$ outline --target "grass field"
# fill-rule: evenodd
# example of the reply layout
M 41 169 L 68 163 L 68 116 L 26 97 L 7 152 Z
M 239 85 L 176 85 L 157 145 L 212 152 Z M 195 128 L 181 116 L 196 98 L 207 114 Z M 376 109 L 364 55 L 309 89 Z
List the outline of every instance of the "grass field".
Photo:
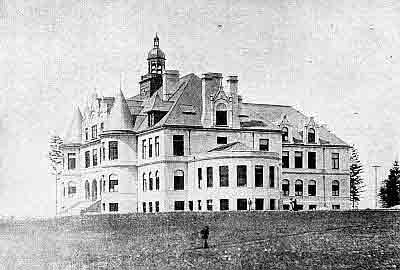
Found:
M 100 216 L 69 217 L 45 220 L 4 222 L 0 224 L 0 268 L 9 269 L 400 269 L 400 211 L 369 211 L 337 211 L 287 212 L 281 211 L 261 212 L 189 213 L 110 215 Z M 200 248 L 202 244 L 197 233 L 205 224 L 210 226 L 210 248 L 205 250 Z

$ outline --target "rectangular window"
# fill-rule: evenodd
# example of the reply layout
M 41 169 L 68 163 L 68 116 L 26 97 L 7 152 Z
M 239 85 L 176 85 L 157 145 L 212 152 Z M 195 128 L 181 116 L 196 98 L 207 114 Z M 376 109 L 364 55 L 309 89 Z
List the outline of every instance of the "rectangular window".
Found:
M 198 211 L 201 211 L 202 209 L 202 207 L 201 200 L 198 200 Z
M 105 155 L 106 151 L 105 148 L 105 144 L 106 143 L 102 142 L 102 150 L 103 160 L 105 160 Z
M 218 110 L 217 112 L 216 110 L 216 125 L 219 126 L 226 126 L 227 124 L 227 111 Z
M 255 201 L 255 210 L 264 210 L 264 199 L 260 198 L 256 198 Z
M 88 128 L 85 128 L 85 139 L 86 141 L 89 140 L 89 132 Z
M 227 137 L 217 137 L 217 144 L 227 144 Z
M 156 136 L 155 139 L 155 156 L 158 157 L 159 155 L 159 136 Z
M 86 151 L 85 154 L 85 168 L 91 167 L 90 166 L 90 151 Z
M 99 151 L 99 162 L 101 165 L 102 159 L 102 149 L 100 146 Z
M 269 140 L 267 139 L 260 139 L 259 142 L 259 150 L 262 151 L 269 151 Z
M 263 187 L 263 166 L 261 165 L 256 165 L 255 168 L 255 187 Z
M 153 211 L 153 207 L 152 202 L 149 202 L 149 212 L 152 213 Z
M 207 167 L 207 187 L 213 187 L 213 167 Z
M 118 212 L 118 203 L 109 203 L 109 211 L 112 212 Z
M 146 159 L 147 145 L 147 144 L 146 140 L 142 140 L 142 159 Z
M 316 210 L 316 205 L 309 205 L 309 210 Z
M 93 125 L 91 128 L 92 135 L 92 139 L 98 138 L 97 137 L 97 125 Z
M 219 166 L 220 185 L 220 187 L 228 187 L 229 185 L 229 171 L 228 166 Z
M 143 213 L 146 213 L 146 202 L 144 202 L 143 201 L 142 206 Z
M 296 151 L 295 154 L 295 168 L 302 168 L 303 166 L 303 153 L 299 151 Z
M 174 204 L 174 210 L 177 211 L 183 211 L 184 209 L 184 201 L 175 201 Z
M 247 169 L 246 165 L 238 165 L 237 168 L 237 186 L 239 187 L 248 185 L 247 184 Z
M 189 210 L 192 211 L 193 211 L 193 201 L 189 201 Z
M 118 180 L 109 180 L 109 192 L 118 192 Z
M 213 202 L 210 198 L 208 201 L 207 199 L 207 209 L 208 211 L 212 211 L 213 209 Z
M 308 168 L 311 169 L 315 169 L 316 167 L 316 152 L 308 152 Z
M 152 138 L 149 138 L 149 157 L 150 159 L 153 155 L 153 149 Z
M 283 210 L 290 210 L 290 205 L 288 204 L 283 204 Z
M 98 161 L 97 156 L 97 149 L 93 149 L 92 152 L 92 158 L 93 166 L 97 166 Z
M 202 168 L 198 168 L 198 188 L 201 189 L 202 187 Z
M 109 141 L 109 146 L 108 144 L 109 150 L 109 160 L 114 160 L 118 159 L 118 142 L 116 141 Z
M 308 187 L 308 196 L 316 196 L 316 185 L 314 184 L 309 184 Z
M 159 201 L 156 201 L 155 204 L 155 212 L 159 212 Z
M 183 156 L 184 154 L 184 136 L 182 135 L 173 135 L 173 155 L 176 156 Z
M 68 169 L 71 170 L 76 168 L 76 154 L 74 153 L 68 153 Z
M 269 169 L 269 176 L 270 188 L 274 188 L 275 186 L 275 168 L 274 166 L 270 166 Z
M 247 210 L 247 199 L 237 199 L 237 210 Z
M 282 154 L 282 168 L 289 168 L 289 152 L 287 151 L 283 151 Z
M 274 199 L 270 199 L 270 210 L 275 210 L 275 204 L 276 200 Z
M 332 169 L 339 169 L 339 153 L 332 153 Z
M 227 199 L 220 199 L 220 211 L 225 211 L 229 210 L 229 200 Z

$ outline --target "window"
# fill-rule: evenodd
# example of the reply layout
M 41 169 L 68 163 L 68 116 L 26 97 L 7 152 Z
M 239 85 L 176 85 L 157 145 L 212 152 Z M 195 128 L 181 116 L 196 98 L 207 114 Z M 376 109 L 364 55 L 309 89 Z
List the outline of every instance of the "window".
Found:
M 229 200 L 227 199 L 220 199 L 220 211 L 225 211 L 229 210 Z
M 153 211 L 153 207 L 152 202 L 149 202 L 149 212 L 152 213 Z
M 283 210 L 290 210 L 290 205 L 288 204 L 283 204 Z
M 100 146 L 99 151 L 99 162 L 101 165 L 102 159 L 102 149 Z
M 142 206 L 143 213 L 146 213 L 146 202 L 144 202 L 143 201 Z
M 118 212 L 118 203 L 109 203 L 109 211 L 112 212 Z
M 67 154 L 68 160 L 68 169 L 71 170 L 76 168 L 76 154 L 74 153 L 69 153 Z
M 109 141 L 109 160 L 114 160 L 118 159 L 118 142 L 116 141 Z
M 339 196 L 339 181 L 335 180 L 332 183 L 332 196 Z
M 269 140 L 267 139 L 260 139 L 259 142 L 259 150 L 262 151 L 269 151 Z
M 159 150 L 159 136 L 156 136 L 155 139 L 155 156 L 158 157 L 160 153 Z
M 155 189 L 158 190 L 160 189 L 159 172 L 157 170 L 156 173 L 156 185 Z
M 149 153 L 149 157 L 150 159 L 153 155 L 153 149 L 152 138 L 149 138 L 149 151 L 148 155 Z
M 102 204 L 103 208 L 103 210 L 104 212 L 106 208 L 106 204 L 104 203 Z
M 184 172 L 181 170 L 176 170 L 174 174 L 174 190 L 184 190 Z
M 198 211 L 201 211 L 202 209 L 201 200 L 198 200 Z
M 100 184 L 99 193 L 101 196 L 103 189 L 103 181 L 101 178 L 99 181 Z
M 247 199 L 237 199 L 237 210 L 247 210 Z
M 255 168 L 255 187 L 263 187 L 263 166 L 261 165 L 256 165 Z
M 213 187 L 213 167 L 207 167 L 206 171 L 207 175 L 207 187 Z
M 335 210 L 340 210 L 340 205 L 332 205 L 332 209 Z
M 299 204 L 298 203 L 296 207 L 297 209 L 298 210 L 303 210 L 303 205 Z
M 177 211 L 183 211 L 184 209 L 184 201 L 175 201 L 174 204 L 174 210 Z
M 192 211 L 193 211 L 193 201 L 189 201 L 189 210 Z
M 89 140 L 89 133 L 88 128 L 85 128 L 85 139 L 86 141 Z
M 255 210 L 264 210 L 264 199 L 260 198 L 256 198 L 255 201 Z
M 115 175 L 113 174 L 109 176 L 109 192 L 118 192 L 118 177 Z
M 216 108 L 216 125 L 219 126 L 226 126 L 227 124 L 227 110 L 226 105 L 222 104 L 218 104 Z
M 237 186 L 246 186 L 247 184 L 247 169 L 246 165 L 238 165 L 237 168 Z
M 142 159 L 146 159 L 147 145 L 147 144 L 146 140 L 142 140 Z
M 106 181 L 104 175 L 101 176 L 101 180 L 103 183 L 103 192 L 105 192 L 106 188 Z
M 270 188 L 274 188 L 275 186 L 275 168 L 274 166 L 270 166 L 269 169 L 269 176 L 270 184 Z
M 332 169 L 339 169 L 339 153 L 332 153 Z
M 202 168 L 198 168 L 198 188 L 201 189 L 202 187 Z
M 308 196 L 316 196 L 316 181 L 312 180 L 310 180 L 308 186 Z
M 106 151 L 105 148 L 105 144 L 106 143 L 102 142 L 102 150 L 103 160 L 105 160 L 105 155 Z
M 145 192 L 147 190 L 147 186 L 146 173 L 143 173 L 142 184 L 143 182 L 142 187 L 143 185 L 143 191 Z
M 316 167 L 316 152 L 308 152 L 308 168 L 311 169 L 315 169 Z
M 317 206 L 315 205 L 309 205 L 309 210 L 316 210 Z
M 90 198 L 90 184 L 88 180 L 86 180 L 85 183 L 85 200 L 89 200 Z
M 312 128 L 311 127 L 308 131 L 308 143 L 315 143 L 315 138 L 316 140 L 315 134 L 315 130 Z
M 303 182 L 300 180 L 296 180 L 295 185 L 295 196 L 303 196 Z
M 104 128 L 104 123 L 103 121 L 100 125 L 100 132 L 103 132 Z
M 97 138 L 97 125 L 93 125 L 91 128 L 92 138 L 93 139 Z
M 217 144 L 227 144 L 227 137 L 217 137 Z
M 153 180 L 151 172 L 149 174 L 149 190 L 152 191 L 153 189 Z
M 90 151 L 86 151 L 85 154 L 85 168 L 91 167 L 90 166 Z
M 184 136 L 182 135 L 173 135 L 173 155 L 176 156 L 183 156 L 184 154 Z
M 283 196 L 289 196 L 289 191 L 290 185 L 288 180 L 286 179 L 282 181 L 282 188 Z
M 212 211 L 213 209 L 213 201 L 210 199 L 206 201 L 207 205 L 207 209 L 208 211 Z
M 303 166 L 303 153 L 298 151 L 296 151 L 295 154 L 295 168 L 302 168 Z
M 159 212 L 159 201 L 156 201 L 155 204 L 155 212 Z
M 97 200 L 97 182 L 98 181 L 94 180 L 92 182 L 92 199 L 93 201 Z
M 76 194 L 76 184 L 73 182 L 69 182 L 68 185 L 68 196 L 72 196 L 72 195 Z
M 229 185 L 229 171 L 228 166 L 219 166 L 220 185 L 220 187 L 228 187 Z
M 283 151 L 282 154 L 282 168 L 289 168 L 289 152 L 287 151 Z
M 274 199 L 270 199 L 270 210 L 275 210 L 275 208 L 276 200 Z
M 282 130 L 282 142 L 288 142 L 289 140 L 288 132 L 288 128 L 287 127 L 283 127 Z
M 92 152 L 92 158 L 93 166 L 97 166 L 98 161 L 97 156 L 97 149 L 93 149 Z

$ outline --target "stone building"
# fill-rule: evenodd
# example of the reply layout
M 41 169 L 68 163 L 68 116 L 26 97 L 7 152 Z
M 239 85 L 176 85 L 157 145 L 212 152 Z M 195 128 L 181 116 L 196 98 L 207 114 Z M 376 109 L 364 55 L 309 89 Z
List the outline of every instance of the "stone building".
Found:
M 57 184 L 59 205 L 58 215 L 69 215 L 89 213 L 116 213 L 139 212 L 252 210 L 289 210 L 289 199 L 296 199 L 300 209 L 308 210 L 319 209 L 346 209 L 350 207 L 349 194 L 349 145 L 322 126 L 317 124 L 312 117 L 308 117 L 290 106 L 246 103 L 239 93 L 238 76 L 223 77 L 221 73 L 207 73 L 198 78 L 194 73 L 180 77 L 179 70 L 165 70 L 166 59 L 156 35 L 153 47 L 148 54 L 148 73 L 140 78 L 138 95 L 126 99 L 120 87 L 114 97 L 97 96 L 94 92 L 82 113 L 77 107 L 72 121 L 63 139 L 64 167 L 61 179 Z

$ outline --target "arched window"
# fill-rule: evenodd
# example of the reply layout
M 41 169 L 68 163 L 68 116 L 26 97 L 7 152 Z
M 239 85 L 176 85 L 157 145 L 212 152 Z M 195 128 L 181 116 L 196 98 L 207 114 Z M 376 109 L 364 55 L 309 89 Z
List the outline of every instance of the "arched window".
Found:
M 72 195 L 76 194 L 76 185 L 75 183 L 71 181 L 71 182 L 68 183 L 68 196 L 74 196 Z
M 114 174 L 111 174 L 109 177 L 109 192 L 118 192 L 118 176 Z
M 282 130 L 282 142 L 288 142 L 289 140 L 288 129 L 287 127 L 283 127 Z
M 290 187 L 289 180 L 285 179 L 282 182 L 282 188 L 283 196 L 289 196 L 289 189 Z
M 156 185 L 155 189 L 158 190 L 160 189 L 159 175 L 159 171 L 156 171 L 156 175 L 155 173 L 156 177 Z
M 333 181 L 332 182 L 332 196 L 339 196 L 339 181 L 335 180 Z
M 101 177 L 101 180 L 100 180 L 103 184 L 103 190 L 101 191 L 105 192 L 106 188 L 106 182 L 105 177 L 103 174 Z
M 149 176 L 149 190 L 152 191 L 153 189 L 153 181 L 152 174 L 150 171 Z
M 216 106 L 216 125 L 219 126 L 226 126 L 227 124 L 227 109 L 225 104 L 224 104 L 221 103 Z
M 174 173 L 174 190 L 184 190 L 184 172 L 181 170 L 176 170 Z
M 315 138 L 316 140 L 315 134 L 315 130 L 312 128 L 311 127 L 308 131 L 308 143 L 315 143 Z
M 92 199 L 93 201 L 97 200 L 97 181 L 94 179 L 92 182 Z
M 143 191 L 146 191 L 147 190 L 147 186 L 146 173 L 143 173 Z
M 303 196 L 303 181 L 301 180 L 296 180 L 295 185 L 295 196 Z
M 316 181 L 312 180 L 310 180 L 308 186 L 308 196 L 316 196 Z
M 85 183 L 85 200 L 89 200 L 90 198 L 90 185 L 88 180 L 86 180 Z

